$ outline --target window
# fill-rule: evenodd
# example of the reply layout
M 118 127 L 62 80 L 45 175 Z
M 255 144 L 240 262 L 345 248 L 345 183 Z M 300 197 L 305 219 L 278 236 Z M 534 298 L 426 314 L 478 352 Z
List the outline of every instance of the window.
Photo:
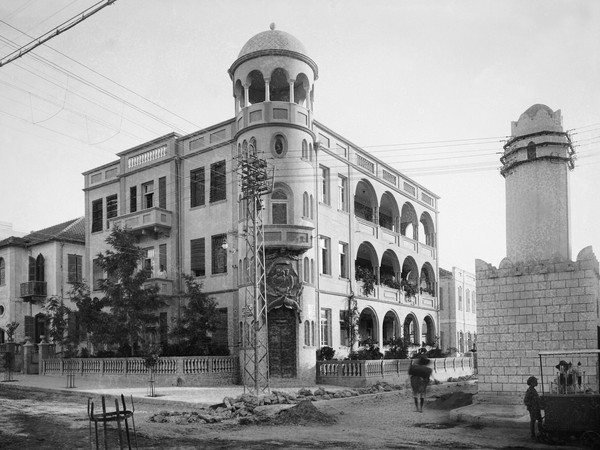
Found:
M 283 157 L 286 152 L 286 145 L 285 138 L 281 135 L 276 135 L 274 140 L 274 144 L 273 151 L 276 157 Z
M 307 257 L 305 257 L 303 261 L 303 272 L 304 282 L 306 283 L 310 283 L 310 267 L 309 258 Z
M 304 345 L 306 346 L 310 346 L 310 323 L 307 319 L 304 323 Z
M 348 279 L 349 278 L 348 271 L 348 244 L 341 242 L 339 244 L 340 270 L 340 277 Z
M 159 202 L 158 206 L 163 209 L 166 209 L 166 177 L 160 177 L 158 181 L 158 188 Z
M 99 260 L 94 258 L 93 263 L 93 278 L 92 282 L 93 290 L 98 291 L 96 290 L 100 290 L 100 280 L 104 279 L 104 273 L 103 269 L 99 264 Z
M 149 277 L 153 277 L 154 275 L 154 268 L 155 264 L 154 260 L 155 254 L 154 248 L 149 248 L 145 249 L 145 254 L 143 260 L 143 270 L 147 272 Z
M 307 192 L 304 192 L 303 197 L 303 212 L 302 216 L 305 218 L 308 218 L 309 216 L 309 197 Z
M 108 222 L 109 221 L 107 220 L 118 216 L 118 206 L 117 195 L 112 195 L 107 197 L 106 198 L 106 208 L 107 228 L 109 228 Z
M 458 310 L 461 311 L 463 310 L 463 302 L 462 287 L 459 286 L 458 291 Z
M 210 175 L 211 176 L 210 183 L 210 201 L 211 203 L 226 199 L 226 164 L 224 160 L 219 162 L 211 164 Z
M 159 273 L 162 277 L 163 274 L 166 275 L 167 267 L 167 244 L 160 244 L 159 247 Z
M 222 247 L 223 243 L 226 239 L 226 234 L 221 234 L 212 236 L 211 240 L 212 274 L 216 274 L 227 273 L 227 250 Z
M 201 206 L 205 204 L 205 171 L 204 167 L 190 171 L 190 189 L 191 207 Z
M 4 285 L 5 283 L 5 262 L 3 258 L 0 258 L 0 285 Z
M 137 186 L 134 186 L 130 187 L 130 212 L 132 213 L 137 211 Z
M 310 195 L 309 210 L 310 219 L 314 219 L 313 213 L 314 209 L 314 198 L 312 194 Z
M 308 159 L 308 145 L 306 140 L 303 140 L 302 143 L 302 159 Z
M 527 158 L 528 160 L 532 160 L 536 159 L 536 146 L 534 142 L 530 142 L 527 146 Z
M 104 200 L 100 199 L 92 202 L 92 232 L 97 232 L 103 230 L 103 201 Z
M 466 312 L 470 312 L 470 302 L 471 304 L 470 297 L 470 291 L 468 288 L 466 291 L 466 295 L 465 299 L 466 303 Z
M 319 242 L 321 257 L 321 273 L 324 274 L 331 275 L 331 271 L 330 252 L 331 247 L 330 238 L 319 236 Z
M 282 190 L 276 190 L 271 197 L 272 219 L 272 224 L 287 224 L 287 206 L 288 199 L 286 193 Z
M 196 277 L 205 276 L 205 238 L 201 238 L 197 239 L 190 240 L 191 269 L 192 272 Z
M 339 313 L 340 337 L 340 345 L 345 346 L 350 346 L 350 315 L 349 310 L 340 310 Z
M 338 206 L 339 210 L 343 211 L 347 211 L 348 206 L 347 197 L 347 178 L 340 175 L 338 177 Z
M 321 346 L 331 346 L 331 309 L 325 308 L 321 308 L 321 337 L 320 335 L 321 341 Z
M 320 165 L 320 184 L 319 197 L 319 201 L 326 204 L 330 204 L 329 180 L 329 168 Z
M 146 209 L 154 207 L 153 206 L 154 198 L 154 182 L 152 181 L 142 185 L 143 204 L 143 208 L 141 209 Z
M 82 274 L 82 255 L 67 254 L 68 262 L 68 283 L 80 283 L 83 281 Z
M 440 286 L 439 293 L 439 310 L 443 310 L 443 295 L 444 291 L 443 287 Z

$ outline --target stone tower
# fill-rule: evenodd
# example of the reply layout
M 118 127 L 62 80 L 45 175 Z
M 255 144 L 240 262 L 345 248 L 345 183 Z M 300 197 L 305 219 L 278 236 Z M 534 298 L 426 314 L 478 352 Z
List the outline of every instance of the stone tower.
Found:
M 521 404 L 527 378 L 532 375 L 540 377 L 539 352 L 546 350 L 597 349 L 599 340 L 599 303 L 600 287 L 599 264 L 590 246 L 581 250 L 574 261 L 570 261 L 569 226 L 569 170 L 573 168 L 573 152 L 568 135 L 562 129 L 560 111 L 554 112 L 546 106 L 537 104 L 526 110 L 512 126 L 512 136 L 504 147 L 501 172 L 506 181 L 507 257 L 502 260 L 498 268 L 480 260 L 476 260 L 479 402 Z M 554 364 L 559 361 L 551 361 L 544 369 L 544 381 L 548 387 L 555 374 Z M 597 383 L 597 367 L 589 364 L 586 383 Z
M 547 105 L 535 104 L 526 110 L 517 121 L 512 123 L 511 137 L 504 147 L 501 173 L 505 177 L 506 191 L 506 237 L 507 256 L 514 263 L 555 258 L 570 259 L 569 198 L 569 172 L 573 167 L 573 152 L 568 135 L 563 131 L 560 109 L 554 112 Z

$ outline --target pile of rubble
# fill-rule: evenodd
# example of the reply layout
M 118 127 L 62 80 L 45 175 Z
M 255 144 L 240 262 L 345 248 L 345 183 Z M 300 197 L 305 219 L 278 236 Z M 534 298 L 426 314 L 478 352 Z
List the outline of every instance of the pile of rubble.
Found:
M 150 417 L 149 421 L 160 423 L 188 424 L 193 423 L 214 423 L 232 419 L 249 418 L 264 410 L 263 406 L 278 405 L 294 405 L 306 401 L 310 402 L 351 397 L 403 389 L 403 386 L 397 386 L 386 383 L 379 383 L 365 388 L 345 389 L 332 391 L 319 388 L 313 391 L 305 388 L 301 389 L 295 393 L 291 393 L 280 391 L 274 391 L 270 394 L 257 396 L 248 394 L 244 394 L 235 398 L 228 397 L 224 398 L 222 403 L 207 408 L 189 412 L 167 411 L 162 411 Z M 247 419 L 242 422 L 249 422 Z

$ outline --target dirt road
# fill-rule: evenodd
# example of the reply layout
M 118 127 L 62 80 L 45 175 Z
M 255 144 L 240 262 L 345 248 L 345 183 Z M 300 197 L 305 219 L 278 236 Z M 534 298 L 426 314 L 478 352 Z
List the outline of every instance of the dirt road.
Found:
M 531 442 L 525 429 L 513 430 L 489 427 L 477 427 L 467 424 L 452 424 L 448 422 L 448 409 L 456 405 L 430 398 L 423 413 L 415 413 L 412 398 L 401 391 L 396 391 L 313 403 L 318 410 L 334 418 L 334 424 L 310 423 L 304 426 L 292 424 L 274 425 L 269 422 L 257 425 L 241 425 L 236 421 L 206 424 L 153 423 L 150 418 L 166 407 L 143 404 L 136 406 L 135 419 L 138 447 L 152 449 L 254 449 L 277 448 L 307 449 L 316 447 L 331 449 L 408 449 L 412 448 L 451 449 L 485 449 L 552 448 L 546 445 Z M 87 416 L 87 403 L 84 399 L 56 394 L 22 391 L 0 386 L 0 449 L 66 449 L 89 448 L 89 430 Z M 576 447 L 561 446 L 564 449 Z

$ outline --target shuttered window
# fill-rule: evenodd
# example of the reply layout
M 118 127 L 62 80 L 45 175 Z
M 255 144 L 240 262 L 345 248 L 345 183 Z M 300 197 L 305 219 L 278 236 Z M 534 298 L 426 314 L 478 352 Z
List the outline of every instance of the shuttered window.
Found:
M 190 207 L 201 206 L 205 204 L 205 171 L 204 167 L 190 171 Z
M 118 206 L 117 195 L 111 195 L 106 198 L 106 218 L 108 219 L 116 217 L 117 217 L 118 213 Z M 108 220 L 107 221 L 107 228 L 109 228 Z
M 167 270 L 167 245 L 165 244 L 160 244 L 159 247 L 159 269 L 161 272 Z
M 158 179 L 159 199 L 159 207 L 165 209 L 167 208 L 166 201 L 166 177 L 162 177 Z
M 226 199 L 226 164 L 224 160 L 219 162 L 211 164 L 210 195 L 210 203 Z
M 94 291 L 100 290 L 100 280 L 104 279 L 104 273 L 103 269 L 99 264 L 99 260 L 94 258 L 93 263 L 93 274 L 92 287 Z
M 68 283 L 82 283 L 82 256 L 80 255 L 68 254 Z
M 130 212 L 132 212 L 132 213 L 137 211 L 137 186 L 133 186 L 131 187 L 130 188 Z
M 100 199 L 92 202 L 92 232 L 97 232 L 103 230 L 103 201 L 104 200 Z
M 191 270 L 195 277 L 205 276 L 205 238 L 198 238 L 190 241 L 191 266 Z

